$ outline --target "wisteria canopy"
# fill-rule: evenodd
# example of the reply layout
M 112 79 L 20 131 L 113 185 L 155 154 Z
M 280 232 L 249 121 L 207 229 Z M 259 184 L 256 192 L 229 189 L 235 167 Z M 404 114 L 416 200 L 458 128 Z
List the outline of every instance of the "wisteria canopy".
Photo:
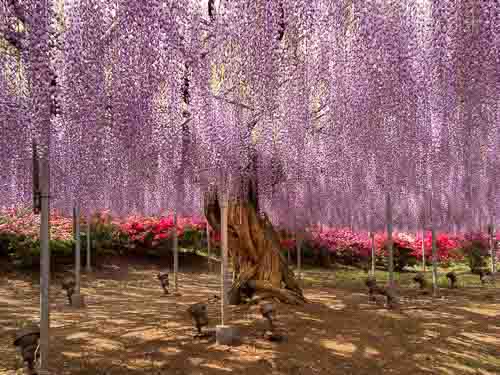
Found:
M 465 0 L 162 0 L 139 1 L 115 0 L 0 0 L 0 207 L 32 203 L 32 149 L 35 142 L 39 158 L 48 158 L 50 166 L 52 207 L 69 213 L 75 199 L 84 210 L 110 209 L 118 214 L 131 213 L 158 214 L 173 210 L 187 214 L 201 211 L 204 193 L 214 188 L 234 199 L 245 197 L 250 185 L 258 191 L 260 211 L 266 212 L 275 224 L 288 225 L 302 221 L 377 230 L 383 225 L 386 195 L 391 194 L 395 227 L 415 230 L 430 224 L 442 229 L 478 228 L 500 218 L 500 1 Z

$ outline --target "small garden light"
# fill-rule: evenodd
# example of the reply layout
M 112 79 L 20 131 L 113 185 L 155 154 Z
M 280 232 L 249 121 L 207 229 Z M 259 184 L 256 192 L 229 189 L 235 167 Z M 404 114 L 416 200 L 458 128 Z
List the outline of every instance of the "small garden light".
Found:
M 274 323 L 276 311 L 274 304 L 269 302 L 265 302 L 260 305 L 260 311 L 263 317 L 268 320 L 269 327 L 266 331 L 264 336 L 267 340 L 275 342 L 280 342 L 284 340 L 284 336 L 278 332 L 276 330 Z
M 452 271 L 446 274 L 446 276 L 449 282 L 449 287 L 452 288 L 452 289 L 457 287 L 457 278 L 456 274 Z
M 159 272 L 157 276 L 157 277 L 161 284 L 162 289 L 163 288 L 165 295 L 168 295 L 169 293 L 168 289 L 169 285 L 169 276 L 167 272 Z
M 423 274 L 422 273 L 418 273 L 418 274 L 414 276 L 413 281 L 419 284 L 421 290 L 423 290 L 427 288 L 428 284 Z
M 266 318 L 269 324 L 269 329 L 272 331 L 274 328 L 273 320 L 275 312 L 275 309 L 273 304 L 269 302 L 260 305 L 260 311 L 263 317 Z
M 62 284 L 62 289 L 66 291 L 68 299 L 70 305 L 72 305 L 72 295 L 74 294 L 75 290 L 76 283 L 74 279 L 69 277 L 64 279 L 63 280 L 61 284 Z
M 36 353 L 40 336 L 40 329 L 38 325 L 33 325 L 24 328 L 18 331 L 15 336 L 14 343 L 13 341 L 14 346 L 18 347 L 23 359 L 25 373 L 28 375 L 37 375 L 34 366 Z
M 198 332 L 198 336 L 202 336 L 202 327 L 207 326 L 208 324 L 208 314 L 207 305 L 203 303 L 197 303 L 190 306 L 187 311 L 188 311 Z

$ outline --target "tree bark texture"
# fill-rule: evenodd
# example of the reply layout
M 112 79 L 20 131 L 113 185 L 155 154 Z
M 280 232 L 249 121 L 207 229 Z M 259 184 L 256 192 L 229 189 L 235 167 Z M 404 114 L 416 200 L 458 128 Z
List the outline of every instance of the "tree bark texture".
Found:
M 288 265 L 287 259 L 281 253 L 278 235 L 267 218 L 259 216 L 253 204 L 239 201 L 230 201 L 228 205 L 228 237 L 229 253 L 236 268 L 236 275 L 230 293 L 230 303 L 239 303 L 239 288 L 249 281 L 253 281 L 257 293 L 269 298 L 275 298 L 284 303 L 299 304 L 306 302 L 301 289 Z M 221 212 L 217 199 L 211 198 L 205 205 L 205 213 L 210 226 L 216 230 L 220 230 L 221 224 Z

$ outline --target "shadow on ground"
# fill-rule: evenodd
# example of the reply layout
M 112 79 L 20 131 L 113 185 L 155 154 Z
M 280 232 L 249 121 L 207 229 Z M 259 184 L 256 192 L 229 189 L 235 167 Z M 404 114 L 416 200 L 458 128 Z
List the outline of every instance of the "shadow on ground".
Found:
M 54 374 L 229 374 L 391 374 L 500 374 L 500 304 L 497 290 L 472 289 L 464 293 L 443 293 L 443 300 L 419 296 L 409 289 L 401 311 L 388 312 L 380 305 L 368 303 L 363 287 L 346 289 L 310 282 L 304 291 L 312 303 L 299 307 L 279 305 L 279 323 L 288 338 L 284 343 L 272 344 L 262 338 L 265 326 L 256 306 L 231 307 L 229 317 L 232 324 L 239 326 L 243 334 L 243 343 L 237 347 L 220 347 L 210 340 L 193 338 L 194 330 L 185 309 L 192 303 L 207 300 L 219 291 L 217 273 L 184 272 L 179 275 L 181 297 L 164 297 L 155 276 L 158 265 L 122 265 L 119 271 L 107 271 L 105 279 L 99 273 L 83 276 L 83 291 L 87 300 L 87 308 L 78 311 L 69 307 L 59 285 L 53 284 L 51 291 L 51 309 L 52 340 L 51 365 Z M 11 341 L 13 330 L 27 320 L 38 320 L 39 289 L 37 277 L 10 272 L 3 276 L 0 283 L 0 350 L 3 354 L 0 366 L 0 374 L 21 366 Z M 209 303 L 211 326 L 218 324 L 220 317 L 217 303 Z M 477 296 L 472 301 L 468 294 Z

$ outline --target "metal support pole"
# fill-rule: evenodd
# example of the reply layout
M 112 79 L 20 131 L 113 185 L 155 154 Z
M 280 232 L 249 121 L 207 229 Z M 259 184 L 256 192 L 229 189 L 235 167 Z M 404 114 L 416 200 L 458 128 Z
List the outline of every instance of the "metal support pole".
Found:
M 40 266 L 40 339 L 39 343 L 40 347 L 40 367 L 37 374 L 44 375 L 48 375 L 49 346 L 50 326 L 50 308 L 49 294 L 50 284 L 50 249 L 49 245 L 50 237 L 50 203 L 49 199 L 50 187 L 50 175 L 48 157 L 48 151 L 40 160 L 40 181 L 41 203 L 40 238 L 41 253 Z
M 433 291 L 433 295 L 436 296 L 438 295 L 438 283 L 437 262 L 437 243 L 436 233 L 434 227 L 434 225 L 432 225 L 431 233 L 432 237 L 432 271 Z
M 426 271 L 426 267 L 425 250 L 425 230 L 422 230 L 422 246 L 421 244 L 422 252 L 422 264 L 423 270 L 424 272 Z
M 491 266 L 491 270 L 492 274 L 496 274 L 496 242 L 495 227 L 492 220 L 491 224 L 490 225 L 490 246 Z
M 177 224 L 177 211 L 175 211 L 174 214 L 174 218 L 173 239 L 173 244 L 174 260 L 173 264 L 174 274 L 173 282 L 174 286 L 174 293 L 178 292 L 178 266 L 179 268 L 178 261 L 178 245 Z
M 371 244 L 371 262 L 372 260 L 371 267 L 371 272 L 372 276 L 375 276 L 375 237 L 374 232 L 370 232 Z
M 86 272 L 88 273 L 92 272 L 91 261 L 91 216 L 92 215 L 88 214 L 87 225 L 87 242 L 86 261 Z
M 208 268 L 209 274 L 212 270 L 211 254 L 211 250 L 210 231 L 208 220 L 206 222 L 206 228 L 207 244 L 207 248 L 208 256 L 207 254 L 208 262 Z
M 386 198 L 386 213 L 387 235 L 388 237 L 387 242 L 389 254 L 388 264 L 389 278 L 389 285 L 394 287 L 394 265 L 393 242 L 393 232 L 392 213 L 392 209 L 391 198 L 390 193 L 387 193 Z
M 296 241 L 297 261 L 297 278 L 300 282 L 302 278 L 302 235 L 298 233 L 296 235 Z
M 81 248 L 80 225 L 80 211 L 78 202 L 75 202 L 75 207 L 74 211 L 75 219 L 74 217 L 75 227 L 75 284 L 75 294 L 80 296 L 81 282 Z
M 226 322 L 228 298 L 228 291 L 229 293 L 228 282 L 227 270 L 228 264 L 228 205 L 227 198 L 224 196 L 220 205 L 221 209 L 221 241 L 222 251 L 221 274 L 221 325 L 224 326 Z
M 40 229 L 40 337 L 39 341 L 40 357 L 40 365 L 37 373 L 40 375 L 49 375 L 49 358 L 50 336 L 50 302 L 49 298 L 50 284 L 50 189 L 50 140 L 51 126 L 50 117 L 42 121 L 42 135 L 45 141 L 46 148 L 42 154 L 40 160 L 40 196 L 41 206 Z M 39 30 L 41 35 L 48 31 L 49 17 L 49 5 L 47 0 L 41 4 L 41 12 L 35 12 L 35 16 L 41 16 L 39 20 L 40 29 Z M 40 57 L 41 61 L 50 65 L 50 59 L 42 54 Z M 40 108 L 42 117 L 45 110 Z M 50 97 L 46 102 L 50 107 Z M 42 80 L 46 78 L 41 75 Z

